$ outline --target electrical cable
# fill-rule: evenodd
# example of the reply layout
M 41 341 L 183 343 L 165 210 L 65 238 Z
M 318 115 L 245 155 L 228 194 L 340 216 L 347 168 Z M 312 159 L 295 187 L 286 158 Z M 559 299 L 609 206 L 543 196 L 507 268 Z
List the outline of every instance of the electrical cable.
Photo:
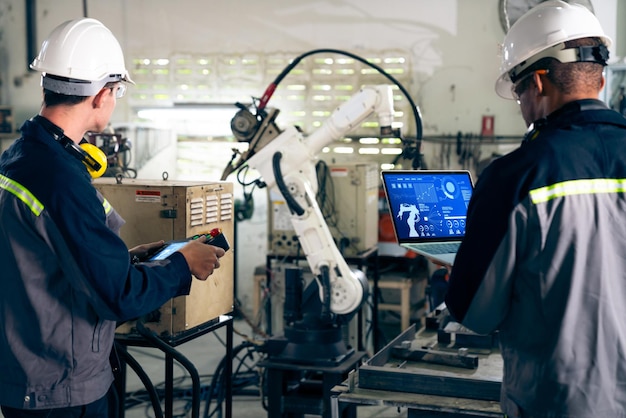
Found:
M 261 330 L 259 326 L 253 323 L 243 310 L 240 309 L 240 302 L 236 300 L 234 308 L 237 315 L 242 318 L 255 334 L 260 336 L 266 339 L 270 337 L 262 330 Z M 263 343 L 258 341 L 251 338 L 245 334 L 233 328 L 233 332 L 240 336 L 250 343 L 258 345 L 262 345 Z
M 224 381 L 226 377 L 224 374 L 226 362 L 229 356 L 224 356 L 216 368 L 208 390 L 206 396 L 204 413 L 203 418 L 209 418 L 221 410 L 221 406 L 225 397 L 225 385 Z M 252 353 L 257 352 L 258 345 L 244 340 L 241 344 L 233 348 L 232 355 L 233 360 L 237 358 L 240 362 L 238 367 L 234 369 L 235 371 L 232 375 L 231 380 L 233 391 L 235 387 L 242 384 L 236 385 L 234 377 L 238 374 L 244 362 L 248 358 L 252 358 Z M 257 383 L 257 379 L 252 379 L 248 377 L 244 382 L 243 388 L 253 383 Z M 216 406 L 214 410 L 210 413 L 210 406 L 215 396 Z M 243 358 L 238 357 L 239 353 L 244 350 L 249 350 Z M 255 366 L 255 364 L 247 368 L 250 370 Z
M 219 363 L 213 375 L 209 376 L 200 376 L 203 380 L 210 377 L 210 382 L 203 382 L 199 380 L 195 380 L 192 373 L 187 376 L 182 376 L 171 383 L 176 388 L 172 394 L 175 400 L 186 401 L 174 417 L 187 417 L 190 410 L 195 417 L 195 411 L 200 411 L 200 404 L 194 406 L 194 394 L 189 401 L 190 388 L 184 385 L 185 380 L 191 378 L 193 382 L 191 390 L 192 394 L 199 387 L 200 401 L 206 396 L 206 408 L 203 416 L 213 416 L 218 413 L 221 415 L 221 409 L 225 399 L 226 383 L 225 367 L 228 356 L 227 354 Z M 230 378 L 233 395 L 244 395 L 259 396 L 261 389 L 250 388 L 259 385 L 259 373 L 255 371 L 256 365 L 254 356 L 262 350 L 263 342 L 251 339 L 245 336 L 246 340 L 232 350 L 231 362 L 240 361 L 234 368 Z M 126 397 L 126 409 L 148 402 L 145 398 L 145 393 L 138 391 Z M 141 334 L 162 351 L 168 352 L 171 347 L 159 339 L 161 343 L 153 340 L 159 337 L 144 327 L 143 323 L 141 331 L 153 335 Z M 154 395 L 149 395 L 163 398 L 165 381 L 158 385 L 154 385 Z M 214 399 L 218 404 L 209 415 L 210 405 Z M 221 339 L 219 335 L 213 334 L 222 345 L 226 346 L 226 342 Z M 172 354 L 179 362 L 182 356 L 177 352 Z M 160 410 L 160 405 L 152 407 L 156 411 Z M 163 417 L 161 412 L 156 418 Z M 249 360 L 253 360 L 252 365 Z
M 309 51 L 298 56 L 284 69 L 266 89 L 257 107 L 258 111 L 263 111 L 278 85 L 288 74 L 292 69 L 298 65 L 301 60 L 311 55 L 322 53 L 333 53 L 347 56 L 356 60 L 375 69 L 399 88 L 411 106 L 416 126 L 416 139 L 421 141 L 423 134 L 423 130 L 421 114 L 419 109 L 404 86 L 400 82 L 378 65 L 374 64 L 359 56 L 346 51 L 334 49 L 328 49 L 324 48 Z
M 331 304 L 331 292 L 330 273 L 328 265 L 324 265 L 320 267 L 320 278 L 323 296 L 320 316 L 322 320 L 326 321 L 330 321 L 332 317 Z
M 328 224 L 337 227 L 337 221 L 334 197 L 334 185 L 332 177 L 329 174 L 329 168 L 325 161 L 319 160 L 315 165 L 317 177 L 318 189 L 316 197 L 321 211 L 325 219 Z
M 421 113 L 418 107 L 407 90 L 397 79 L 387 72 L 381 67 L 355 54 L 342 50 L 325 48 L 308 51 L 298 56 L 277 75 L 273 82 L 268 85 L 261 98 L 256 106 L 257 115 L 264 115 L 267 104 L 271 98 L 280 82 L 305 58 L 312 55 L 322 53 L 332 53 L 347 56 L 374 69 L 390 81 L 397 86 L 409 103 L 415 122 L 416 135 L 415 136 L 414 150 L 410 150 L 407 146 L 400 155 L 396 156 L 393 162 L 395 165 L 402 156 L 413 160 L 413 169 L 422 167 L 420 148 L 421 141 L 423 137 L 423 127 Z M 406 147 L 408 138 L 405 137 L 401 139 Z M 239 172 L 244 169 L 240 167 Z M 233 157 L 234 160 L 236 154 Z
M 186 382 L 189 376 L 182 376 L 173 380 L 174 390 L 172 394 L 174 401 L 180 404 L 180 400 L 185 402 L 178 409 L 182 411 L 172 413 L 174 417 L 188 418 L 187 412 L 191 410 L 190 387 Z M 154 414 L 148 414 L 150 402 L 144 389 L 126 393 L 125 399 L 125 409 L 135 408 L 146 403 L 146 418 L 154 418 Z M 154 385 L 157 393 L 162 400 L 165 395 L 164 381 Z M 201 392 L 206 390 L 208 383 L 213 375 L 202 375 L 200 377 L 202 382 L 201 387 Z
M 192 418 L 199 418 L 200 400 L 200 385 L 199 376 L 195 367 L 192 362 L 179 352 L 159 338 L 155 332 L 146 328 L 142 320 L 137 320 L 136 325 L 137 331 L 145 338 L 152 342 L 155 346 L 165 353 L 171 356 L 185 367 L 190 373 L 192 381 Z
M 289 192 L 287 185 L 284 183 L 284 179 L 282 175 L 282 171 L 280 167 L 280 161 L 282 157 L 282 152 L 277 152 L 273 155 L 272 162 L 276 184 L 284 198 L 290 210 L 299 216 L 302 216 L 305 212 L 304 208 L 301 206 Z
M 240 185 L 244 186 L 244 187 L 252 185 L 255 186 L 257 185 L 259 180 L 255 179 L 247 183 L 243 180 L 241 179 L 240 175 L 243 171 L 244 173 L 244 178 L 245 180 L 245 176 L 249 170 L 249 166 L 246 165 L 237 171 L 237 173 L 236 177 Z
M 149 377 L 145 371 L 137 361 L 124 347 L 120 347 L 120 344 L 116 342 L 116 353 L 122 357 L 123 357 L 123 361 L 126 365 L 130 366 L 145 387 L 155 414 L 155 418 L 163 418 L 163 413 L 161 407 L 160 399 L 156 390 Z
M 317 178 L 318 188 L 316 199 L 325 220 L 329 227 L 333 227 L 336 233 L 341 237 L 337 245 L 341 254 L 345 253 L 346 248 L 354 246 L 351 239 L 340 228 L 337 211 L 335 204 L 335 191 L 333 179 L 329 171 L 330 171 L 326 162 L 320 159 L 315 165 Z M 355 252 L 358 252 L 357 248 L 354 248 Z

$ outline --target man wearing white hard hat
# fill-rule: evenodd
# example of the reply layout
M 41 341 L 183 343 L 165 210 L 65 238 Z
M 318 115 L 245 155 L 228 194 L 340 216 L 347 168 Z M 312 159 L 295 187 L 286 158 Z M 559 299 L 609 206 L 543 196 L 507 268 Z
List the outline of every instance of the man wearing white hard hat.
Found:
M 504 98 L 517 100 L 529 131 L 518 149 L 496 160 L 481 173 L 468 209 L 467 232 L 451 272 L 446 304 L 452 316 L 468 328 L 481 334 L 498 331 L 504 365 L 501 398 L 502 409 L 508 417 L 606 417 L 625 417 L 626 404 L 626 119 L 597 99 L 605 83 L 603 73 L 609 57 L 610 40 L 593 14 L 583 6 L 550 0 L 535 6 L 514 24 L 504 39 L 501 74 L 496 83 L 496 93 Z
M 30 67 L 42 73 L 43 103 L 39 114 L 22 124 L 20 138 L 0 156 L 0 216 L 3 224 L 0 234 L 0 260 L 3 290 L 0 295 L 0 403 L 4 418 L 25 417 L 67 418 L 72 417 L 107 418 L 107 393 L 114 379 L 108 359 L 113 345 L 116 323 L 145 315 L 159 308 L 169 299 L 189 293 L 193 275 L 204 281 L 217 267 L 224 250 L 204 243 L 204 236 L 192 242 L 162 261 L 133 263 L 133 258 L 141 256 L 163 243 L 146 244 L 129 250 L 117 234 L 124 221 L 92 185 L 91 179 L 102 174 L 106 167 L 106 158 L 98 148 L 80 145 L 87 131 L 100 132 L 106 127 L 116 104 L 131 81 L 119 43 L 110 30 L 97 20 L 85 18 L 65 22 L 52 31 Z

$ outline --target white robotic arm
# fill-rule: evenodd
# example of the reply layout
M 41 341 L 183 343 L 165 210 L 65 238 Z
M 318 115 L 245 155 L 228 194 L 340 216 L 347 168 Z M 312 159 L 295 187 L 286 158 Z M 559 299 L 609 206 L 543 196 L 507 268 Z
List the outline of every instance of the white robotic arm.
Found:
M 349 267 L 337 247 L 316 201 L 316 195 L 318 186 L 315 168 L 317 157 L 324 147 L 345 135 L 372 114 L 377 114 L 382 133 L 387 134 L 392 132 L 391 127 L 394 113 L 392 87 L 384 85 L 364 88 L 334 111 L 325 124 L 306 138 L 294 127 L 289 127 L 259 149 L 250 149 L 247 164 L 250 168 L 257 169 L 268 187 L 277 186 L 291 210 L 291 221 L 310 267 L 320 286 L 320 299 L 327 304 L 330 297 L 330 310 L 336 314 L 349 314 L 357 310 L 363 302 L 367 281 Z M 319 283 L 325 277 L 329 277 L 329 283 Z

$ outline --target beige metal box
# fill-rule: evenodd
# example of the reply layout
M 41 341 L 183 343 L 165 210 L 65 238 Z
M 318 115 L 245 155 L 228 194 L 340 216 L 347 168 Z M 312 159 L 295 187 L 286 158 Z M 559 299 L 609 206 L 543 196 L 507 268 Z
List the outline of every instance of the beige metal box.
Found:
M 126 221 L 120 232 L 121 237 L 129 248 L 139 244 L 163 240 L 182 239 L 207 232 L 214 228 L 221 228 L 231 247 L 220 261 L 220 268 L 205 281 L 193 280 L 190 295 L 171 299 L 157 311 L 145 325 L 161 335 L 173 335 L 199 326 L 233 310 L 234 298 L 234 204 L 232 183 L 222 182 L 158 181 L 129 179 L 101 178 L 94 181 L 94 185 Z M 123 334 L 132 333 L 133 323 L 126 323 L 117 328 L 117 332 Z

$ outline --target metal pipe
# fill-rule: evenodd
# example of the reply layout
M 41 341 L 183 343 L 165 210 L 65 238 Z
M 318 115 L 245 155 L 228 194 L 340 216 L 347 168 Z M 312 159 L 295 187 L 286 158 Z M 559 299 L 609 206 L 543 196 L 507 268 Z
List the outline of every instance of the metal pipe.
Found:
M 37 27 L 36 4 L 36 0 L 26 0 L 25 6 L 26 18 L 26 37 L 27 69 L 31 71 L 30 64 L 36 56 L 38 51 L 37 36 Z

